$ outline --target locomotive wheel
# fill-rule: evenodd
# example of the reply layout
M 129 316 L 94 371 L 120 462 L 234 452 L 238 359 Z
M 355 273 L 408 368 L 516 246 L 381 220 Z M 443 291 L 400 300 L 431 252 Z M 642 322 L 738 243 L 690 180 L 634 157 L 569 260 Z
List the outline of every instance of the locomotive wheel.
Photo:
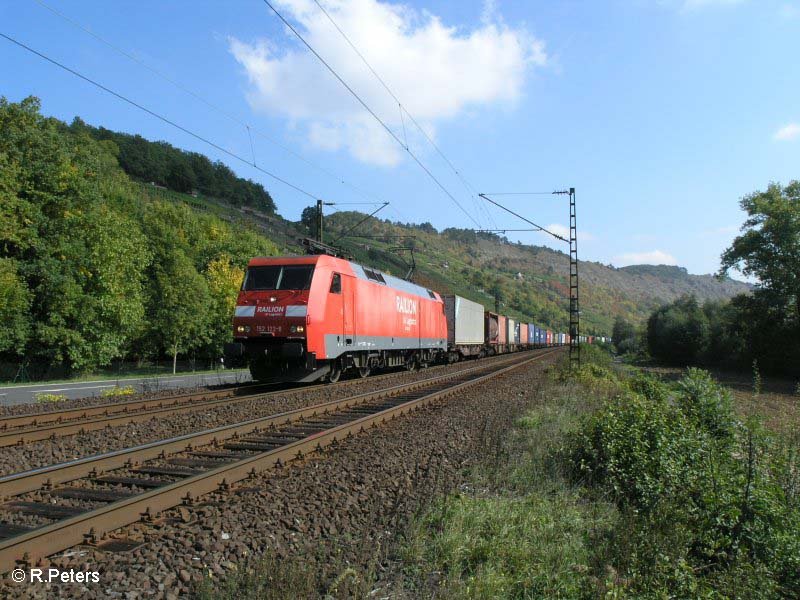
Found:
M 268 379 L 270 375 L 270 373 L 267 367 L 266 360 L 262 357 L 257 357 L 250 360 L 249 365 L 251 376 L 254 381 L 262 381 Z
M 419 365 L 417 360 L 416 357 L 412 357 L 407 361 L 405 366 L 407 371 L 412 372 L 419 370 Z
M 332 364 L 327 378 L 328 382 L 332 383 L 336 383 L 340 378 L 342 372 L 341 367 L 338 361 L 336 361 Z
M 360 367 L 356 370 L 358 370 L 358 374 L 360 378 L 365 378 L 370 375 L 371 370 L 372 369 L 368 366 L 364 367 Z

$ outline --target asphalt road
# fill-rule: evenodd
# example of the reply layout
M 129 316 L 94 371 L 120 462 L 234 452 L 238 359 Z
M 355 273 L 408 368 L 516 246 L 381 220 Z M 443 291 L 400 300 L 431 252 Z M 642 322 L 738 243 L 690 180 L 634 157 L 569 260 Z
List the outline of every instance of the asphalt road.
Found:
M 132 386 L 138 392 L 147 392 L 175 388 L 182 388 L 212 386 L 250 381 L 249 371 L 233 370 L 213 373 L 168 376 L 112 379 L 92 381 L 82 381 L 70 383 L 56 383 L 19 385 L 0 387 L 0 404 L 4 405 L 36 402 L 37 395 L 42 393 L 63 395 L 70 399 L 98 396 L 105 390 L 117 386 Z

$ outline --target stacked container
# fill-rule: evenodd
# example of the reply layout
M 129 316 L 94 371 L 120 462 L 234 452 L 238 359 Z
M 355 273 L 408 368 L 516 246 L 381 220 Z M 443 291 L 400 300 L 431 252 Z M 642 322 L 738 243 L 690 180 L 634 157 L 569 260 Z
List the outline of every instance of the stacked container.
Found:
M 498 328 L 498 344 L 501 346 L 505 346 L 508 342 L 507 316 L 499 315 L 497 316 Z
M 484 310 L 482 305 L 455 295 L 447 295 L 443 296 L 447 325 L 449 346 L 464 346 L 471 345 L 482 346 L 484 342 Z

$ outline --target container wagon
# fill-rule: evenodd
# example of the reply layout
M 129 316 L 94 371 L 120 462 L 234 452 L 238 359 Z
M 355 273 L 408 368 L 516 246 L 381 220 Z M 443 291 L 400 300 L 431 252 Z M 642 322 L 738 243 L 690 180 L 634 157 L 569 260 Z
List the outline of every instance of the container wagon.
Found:
M 483 357 L 486 352 L 486 346 L 489 341 L 485 334 L 484 309 L 482 305 L 456 295 L 445 295 L 443 299 L 448 332 L 447 345 L 449 362 L 456 362 L 468 357 Z
M 508 342 L 508 318 L 503 315 L 498 315 L 499 337 L 498 339 L 499 341 L 497 349 L 497 353 L 501 354 L 507 352 Z
M 484 329 L 485 341 L 487 348 L 487 354 L 491 355 L 500 354 L 505 351 L 507 336 L 507 330 L 506 317 L 492 312 L 485 312 Z

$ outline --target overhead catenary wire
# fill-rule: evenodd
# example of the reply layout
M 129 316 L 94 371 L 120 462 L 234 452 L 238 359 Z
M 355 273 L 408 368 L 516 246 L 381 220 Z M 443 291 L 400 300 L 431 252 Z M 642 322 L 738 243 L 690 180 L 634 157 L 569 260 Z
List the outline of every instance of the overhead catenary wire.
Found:
M 361 105 L 408 154 L 427 175 L 476 226 L 481 227 L 478 222 L 458 201 L 453 195 L 410 149 L 405 146 L 402 141 L 374 111 L 352 88 L 338 73 L 306 40 L 297 30 L 273 5 L 269 0 L 262 0 L 283 23 L 308 49 L 348 91 Z
M 378 212 L 384 208 L 389 205 L 389 203 L 385 203 L 379 207 L 371 213 L 363 218 L 361 220 L 339 236 L 332 244 L 336 244 L 340 241 L 346 237 L 356 229 L 362 224 L 372 217 Z
M 373 193 L 368 192 L 290 148 L 239 116 L 210 101 L 197 92 L 161 71 L 153 67 L 127 51 L 41 0 L 33 0 L 50 12 L 101 43 L 167 82 L 182 92 L 192 97 L 214 111 L 247 129 L 251 149 L 252 161 L 247 164 L 255 165 L 256 160 L 252 134 L 259 136 L 283 151 L 352 190 L 363 197 L 376 199 L 381 203 L 385 201 Z
M 189 129 L 119 93 L 88 77 L 56 60 L 5 34 L 0 32 L 1 37 L 54 65 L 123 101 L 143 111 L 169 125 L 220 151 L 229 156 L 249 165 L 273 179 L 316 201 L 319 197 L 304 189 L 273 173 L 255 165 L 245 158 L 196 133 Z
M 566 243 L 571 243 L 567 239 L 539 225 L 506 207 L 488 197 L 486 193 L 481 193 L 479 196 L 498 207 L 522 220 L 536 228 L 535 231 L 540 231 Z
M 564 193 L 560 191 L 552 191 L 548 192 L 484 192 L 484 194 L 494 196 L 524 195 L 550 195 Z
M 462 183 L 472 199 L 478 211 L 483 207 L 487 217 L 494 223 L 490 213 L 476 199 L 479 193 L 466 179 L 460 171 L 443 152 L 428 133 L 405 107 L 397 96 L 346 34 L 325 8 L 319 0 L 314 0 L 314 2 L 364 64 L 398 105 L 406 143 L 406 147 L 408 151 L 408 141 L 405 132 L 405 124 L 403 118 L 404 113 L 456 175 Z

